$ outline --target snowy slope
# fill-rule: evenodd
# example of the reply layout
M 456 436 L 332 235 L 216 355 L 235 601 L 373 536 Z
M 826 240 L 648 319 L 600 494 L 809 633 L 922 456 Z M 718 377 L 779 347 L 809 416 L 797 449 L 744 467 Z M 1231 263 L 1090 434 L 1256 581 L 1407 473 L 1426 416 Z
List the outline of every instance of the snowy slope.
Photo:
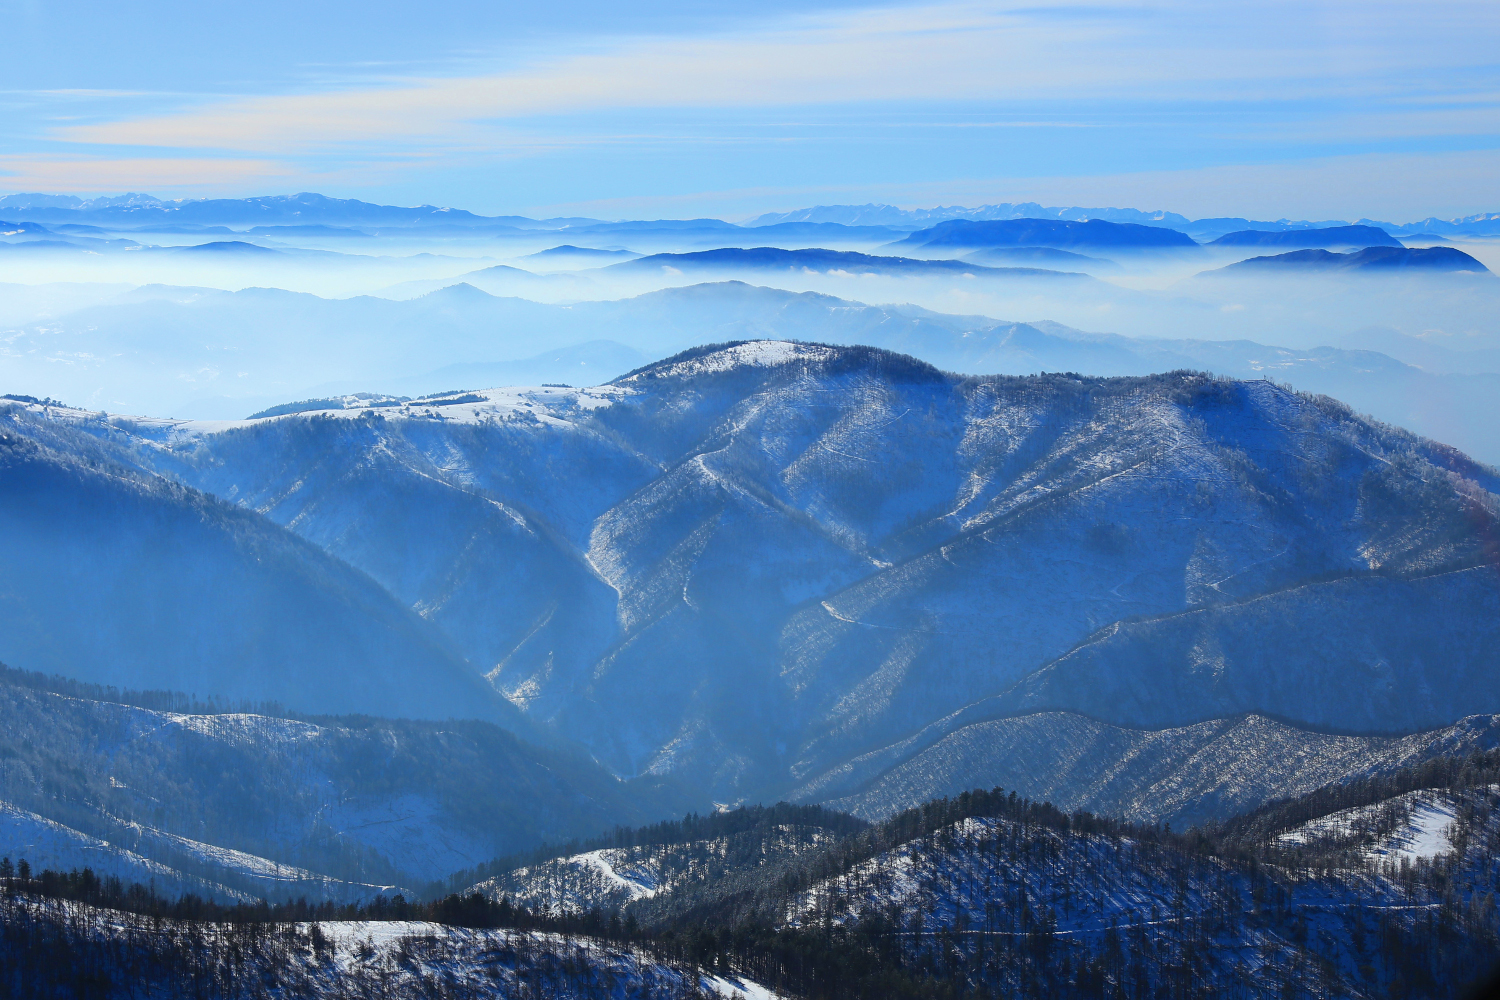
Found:
M 1296 796 L 1349 777 L 1381 774 L 1437 757 L 1500 747 L 1500 717 L 1474 716 L 1448 727 L 1402 736 L 1355 736 L 1302 729 L 1254 714 L 1158 730 L 1118 727 L 1072 713 L 1040 713 L 986 720 L 982 703 L 935 723 L 913 736 L 855 758 L 812 779 L 794 793 L 796 800 L 821 802 L 868 819 L 878 819 L 942 795 L 956 795 L 968 789 L 1000 787 L 1071 810 L 1079 809 L 1146 822 L 1170 822 L 1177 828 L 1236 813 L 1272 799 Z
M 1273 713 L 1301 727 L 1409 732 L 1500 709 L 1491 663 L 1497 582 L 1481 571 L 1497 507 L 1495 474 L 1449 450 L 1265 382 L 1233 383 L 1184 374 L 1113 380 L 1066 377 L 962 379 L 880 350 L 761 342 L 690 351 L 598 389 L 490 390 L 392 406 L 358 406 L 217 426 L 71 417 L 118 456 L 262 513 L 367 573 L 438 628 L 529 718 L 578 739 L 620 776 L 671 775 L 719 801 L 776 798 L 982 702 L 991 717 L 1044 710 L 1081 712 L 1121 724 L 1167 731 L 1238 713 Z M 1267 627 L 1282 610 L 1301 614 L 1298 637 Z M 1309 744 L 1299 738 L 1276 753 L 1285 764 Z
M 1457 814 L 1470 796 L 1434 790 L 1418 790 L 1383 802 L 1338 811 L 1308 822 L 1277 836 L 1274 843 L 1283 847 L 1352 847 L 1368 861 L 1411 865 L 1418 861 L 1430 861 L 1454 851 L 1457 847 L 1452 836 Z
M 781 928 L 793 976 L 804 957 L 826 947 L 843 957 L 842 976 L 901 968 L 910 978 L 999 995 L 1089 997 L 1123 988 L 1149 995 L 1172 988 L 1186 995 L 1279 996 L 1296 988 L 1313 997 L 1381 998 L 1401 983 L 1420 978 L 1428 995 L 1439 996 L 1489 967 L 1500 923 L 1493 901 L 1500 836 L 1500 786 L 1479 784 L 1382 796 L 1374 785 L 1325 789 L 1260 811 L 1254 824 L 1313 816 L 1249 835 L 1215 827 L 1174 834 L 1159 827 L 1133 827 L 1008 796 L 974 793 L 932 803 L 797 854 L 783 867 L 768 867 L 752 856 L 700 894 L 663 883 L 662 850 L 591 852 L 512 872 L 501 881 L 534 908 L 556 912 L 599 906 L 642 928 L 701 928 L 710 934 L 771 926 Z M 1448 775 L 1494 773 L 1498 756 L 1492 751 L 1446 768 Z M 1368 806 L 1317 813 L 1340 795 L 1370 796 Z M 866 995 L 892 995 L 893 977 L 858 979 Z M 714 857 L 714 842 L 672 847 L 687 857 Z M 1441 771 L 1426 765 L 1401 770 L 1399 781 Z
M 91 869 L 102 878 L 113 876 L 123 881 L 152 885 L 163 895 L 173 896 L 191 892 L 223 902 L 255 898 L 246 893 L 189 875 L 98 838 L 93 837 L 6 802 L 0 802 L 0 853 L 15 862 L 25 859 L 38 873 L 45 868 L 61 871 Z
M 913 957 L 928 953 L 928 974 L 989 983 L 992 990 L 1027 992 L 1037 977 L 1061 985 L 1087 967 L 1110 979 L 1141 985 L 1187 980 L 1197 996 L 1219 991 L 1258 997 L 1279 995 L 1292 983 L 1318 997 L 1377 997 L 1412 973 L 1413 941 L 1429 941 L 1434 918 L 1459 923 L 1478 949 L 1496 935 L 1495 910 L 1484 902 L 1494 871 L 1493 837 L 1499 826 L 1492 801 L 1482 810 L 1470 857 L 1453 868 L 1449 883 L 1403 878 L 1393 869 L 1347 870 L 1320 875 L 1267 865 L 1257 868 L 1129 837 L 1074 833 L 1008 820 L 970 819 L 886 851 L 790 898 L 784 916 L 787 926 L 857 928 L 863 935 L 893 938 Z M 1377 924 L 1386 936 L 1377 943 L 1369 930 Z
M 506 875 L 486 880 L 475 885 L 472 889 L 494 898 L 505 898 L 534 910 L 552 914 L 584 911 L 601 907 L 617 908 L 639 899 L 652 897 L 664 888 L 664 873 L 659 852 L 606 848 L 518 869 Z
M 767 882 L 795 858 L 831 844 L 836 838 L 826 830 L 785 826 L 764 835 L 713 838 L 674 844 L 656 844 L 595 850 L 522 867 L 478 883 L 470 889 L 495 899 L 504 898 L 542 913 L 580 913 L 592 909 L 618 909 L 641 900 L 656 900 L 664 910 L 696 890 L 722 891 L 725 884 Z
M 96 943 L 127 947 L 137 963 L 125 969 L 100 962 L 91 969 L 114 989 L 107 996 L 134 996 L 143 987 L 166 994 L 198 979 L 171 961 L 145 961 L 145 956 L 173 955 L 180 962 L 187 954 L 233 955 L 233 974 L 216 983 L 216 996 L 315 1000 L 372 995 L 420 998 L 463 996 L 542 996 L 568 1000 L 780 1000 L 780 995 L 744 976 L 717 974 L 653 957 L 645 949 L 584 937 L 511 930 L 475 930 L 421 921 L 330 921 L 272 926 L 270 933 L 257 934 L 229 924 L 165 921 L 83 905 L 22 897 L 4 902 L 6 922 L 17 930 L 38 924 Z

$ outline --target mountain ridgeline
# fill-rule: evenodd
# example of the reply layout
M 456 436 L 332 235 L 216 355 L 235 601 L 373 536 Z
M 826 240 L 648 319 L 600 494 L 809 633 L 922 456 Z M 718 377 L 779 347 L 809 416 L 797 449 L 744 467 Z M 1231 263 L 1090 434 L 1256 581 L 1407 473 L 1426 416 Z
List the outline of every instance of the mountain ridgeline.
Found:
M 156 882 L 162 892 L 191 892 L 224 900 L 297 898 L 356 900 L 413 891 L 491 858 L 594 834 L 620 822 L 642 823 L 684 807 L 685 800 L 650 779 L 625 785 L 579 753 L 533 746 L 490 723 L 479 721 L 420 722 L 354 716 L 293 718 L 280 706 L 201 702 L 166 691 L 127 691 L 0 667 L 0 853 L 27 852 L 32 861 L 61 869 L 91 867 L 98 875 Z
M 1472 996 L 1500 952 L 1494 897 L 1500 839 L 1500 751 L 1455 757 L 1273 803 L 1223 824 L 1182 831 L 1056 808 L 995 787 L 931 801 L 872 825 L 826 810 L 777 804 L 616 831 L 583 853 L 545 852 L 458 892 L 425 900 L 383 896 L 361 902 L 220 902 L 82 871 L 60 871 L 0 858 L 0 988 L 26 983 L 58 991 L 84 980 L 101 995 L 118 995 L 126 984 L 208 997 L 466 996 L 490 993 L 559 998 L 798 998 L 829 1000 L 1024 997 L 1237 997 L 1458 998 Z
M 3 418 L 14 449 L 49 450 L 8 482 L 54 482 L 58 469 L 108 464 L 169 512 L 178 497 L 306 552 L 302 560 L 379 586 L 387 618 L 430 640 L 447 675 L 486 683 L 541 736 L 576 739 L 619 777 L 664 776 L 719 801 L 873 795 L 886 809 L 931 797 L 938 781 L 981 786 L 1003 762 L 965 751 L 944 758 L 961 763 L 880 785 L 910 760 L 958 745 L 981 728 L 1030 717 L 1046 732 L 1130 757 L 1128 727 L 1174 732 L 1220 719 L 1275 717 L 1276 758 L 1325 745 L 1347 774 L 1370 764 L 1323 734 L 1349 732 L 1420 758 L 1448 741 L 1484 748 L 1495 731 L 1479 714 L 1500 712 L 1496 473 L 1451 449 L 1363 419 L 1332 400 L 1184 371 L 1142 378 L 964 377 L 876 349 L 764 341 L 702 347 L 642 368 L 597 389 L 479 391 L 452 405 L 346 405 L 225 426 L 133 421 L 14 403 Z M 102 682 L 278 699 L 308 711 L 347 710 L 348 694 L 286 697 L 286 688 L 244 689 L 275 649 L 238 651 L 239 671 L 189 685 L 140 682 L 145 662 L 192 657 L 192 644 L 144 638 L 100 606 L 96 633 L 67 638 L 79 673 Z M 45 605 L 12 615 L 5 655 L 24 668 L 64 631 Z M 13 522 L 39 548 L 23 568 L 58 594 L 78 585 L 67 541 Z M 1188 762 L 1171 751 L 1151 780 L 1169 783 Z M 1260 754 L 1227 730 L 1202 740 Z M 1390 743 L 1422 729 L 1439 731 L 1422 745 Z M 427 667 L 400 674 L 429 689 Z M 1254 795 L 1284 794 L 1287 786 L 1261 782 Z M 350 662 L 348 690 L 365 690 Z M 81 490 L 93 473 L 68 472 Z

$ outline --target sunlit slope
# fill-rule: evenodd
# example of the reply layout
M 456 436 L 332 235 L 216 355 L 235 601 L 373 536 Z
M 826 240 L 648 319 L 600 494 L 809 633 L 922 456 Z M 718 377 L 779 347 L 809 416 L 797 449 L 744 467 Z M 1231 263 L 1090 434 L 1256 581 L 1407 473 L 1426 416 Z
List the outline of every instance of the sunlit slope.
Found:
M 871 819 L 880 819 L 940 795 L 956 795 L 972 787 L 1001 786 L 1069 811 L 1081 809 L 1143 822 L 1168 822 L 1179 829 L 1350 778 L 1386 773 L 1436 757 L 1500 747 L 1500 715 L 1471 716 L 1443 728 L 1398 736 L 1337 734 L 1304 729 L 1253 714 L 1155 730 L 1115 726 L 1068 711 L 996 716 L 997 706 L 981 702 L 891 745 L 866 753 L 817 776 L 793 794 L 799 800 L 815 801 Z
M 516 722 L 514 709 L 493 695 L 440 632 L 395 600 L 370 577 L 263 517 L 179 484 L 135 470 L 113 459 L 111 444 L 11 406 L 0 430 L 0 621 L 0 659 L 16 666 L 131 688 L 171 689 L 231 699 L 272 700 L 300 710 L 434 718 L 464 716 Z
M 1491 606 L 1495 578 L 1475 570 L 1490 559 L 1496 506 L 1494 474 L 1446 447 L 1358 418 L 1340 404 L 1275 387 L 1178 373 L 1135 379 L 957 377 L 883 351 L 763 342 L 686 353 L 600 389 L 485 392 L 468 402 L 284 417 L 235 428 L 138 429 L 137 459 L 262 511 L 359 566 L 436 623 L 530 715 L 588 743 L 618 773 L 675 772 L 726 794 L 780 790 L 986 698 L 1016 711 L 1067 707 L 1149 726 L 1187 725 L 1215 715 L 1258 710 L 1330 728 L 1412 730 L 1500 709 L 1500 675 L 1469 614 Z M 1088 681 L 1063 681 L 1069 655 L 1118 621 L 1124 637 L 1182 620 L 1198 632 L 1098 660 Z M 1211 641 L 1224 650 L 1222 678 L 1200 651 Z M 1280 600 L 1289 616 L 1245 617 Z M 1410 609 L 1466 601 L 1431 616 Z

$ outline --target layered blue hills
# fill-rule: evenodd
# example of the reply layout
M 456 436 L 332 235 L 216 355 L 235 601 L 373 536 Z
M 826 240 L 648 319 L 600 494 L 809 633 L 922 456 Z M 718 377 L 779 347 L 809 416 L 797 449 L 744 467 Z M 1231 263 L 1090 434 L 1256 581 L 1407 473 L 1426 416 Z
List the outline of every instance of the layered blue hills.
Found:
M 1336 247 L 1403 247 L 1401 243 L 1384 230 L 1373 226 L 1355 225 L 1308 229 L 1292 229 L 1281 231 L 1239 231 L 1226 234 L 1210 242 L 1208 246 L 1221 247 L 1267 246 L 1306 249 L 1326 249 Z
M 1188 236 L 1175 230 L 1133 223 L 1117 223 L 1100 220 L 1072 221 L 1023 219 L 1000 221 L 953 220 L 916 232 L 892 245 L 893 247 L 935 249 L 939 248 L 1046 247 L 1061 249 L 1091 248 L 1168 249 L 1193 249 L 1199 245 Z
M 1320 249 L 1308 249 L 1240 261 L 1209 273 L 1232 274 L 1274 273 L 1375 272 L 1398 270 L 1489 273 L 1489 269 L 1471 255 L 1452 247 L 1406 248 L 1398 246 L 1374 246 L 1350 253 L 1338 253 Z
M 751 249 L 725 248 L 697 252 L 656 254 L 610 266 L 611 272 L 658 271 L 662 268 L 672 268 L 682 272 L 723 272 L 801 269 L 838 270 L 854 274 L 877 274 L 907 276 L 942 274 L 993 274 L 997 276 L 1020 273 L 1035 276 L 1062 276 L 1055 271 L 1044 268 L 993 267 L 966 261 L 917 259 L 821 249 L 787 249 L 760 247 Z

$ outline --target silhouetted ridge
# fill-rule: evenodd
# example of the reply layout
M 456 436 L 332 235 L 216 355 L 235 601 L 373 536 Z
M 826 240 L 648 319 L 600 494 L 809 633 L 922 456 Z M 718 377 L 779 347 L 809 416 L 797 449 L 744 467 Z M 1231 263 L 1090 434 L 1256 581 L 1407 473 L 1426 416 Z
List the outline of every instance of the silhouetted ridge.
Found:
M 201 701 L 196 695 L 172 690 L 138 690 L 82 681 L 60 675 L 19 669 L 0 663 L 0 685 L 12 685 L 37 691 L 58 694 L 71 698 L 125 705 L 154 711 L 201 715 L 238 714 L 255 714 L 284 718 L 292 717 L 280 703 L 271 701 L 232 700 L 211 695 Z
M 1000 221 L 948 221 L 915 233 L 891 246 L 936 247 L 1051 247 L 1055 248 L 1088 247 L 1193 248 L 1199 245 L 1184 233 L 1162 227 L 1127 223 L 1114 223 L 1101 220 L 1069 221 L 1024 219 Z
M 1067 274 L 1078 277 L 1075 273 L 1028 267 L 995 267 L 957 260 L 930 260 L 866 254 L 852 251 L 837 251 L 819 248 L 789 250 L 771 247 L 726 248 L 684 253 L 661 253 L 609 266 L 614 271 L 649 270 L 665 266 L 681 271 L 716 269 L 800 269 L 907 275 L 940 274 L 968 274 L 1052 276 Z
M 1247 230 L 1228 233 L 1210 242 L 1209 246 L 1272 246 L 1308 249 L 1342 246 L 1401 248 L 1402 244 L 1381 228 L 1367 225 L 1351 225 L 1309 229 L 1278 231 Z
M 249 255 L 253 256 L 280 255 L 280 251 L 241 241 L 222 241 L 203 244 L 186 246 L 175 249 L 179 253 L 208 254 Z
M 1488 268 L 1472 256 L 1453 247 L 1407 248 L 1396 246 L 1370 246 L 1356 252 L 1339 253 L 1321 249 L 1305 249 L 1276 255 L 1251 258 L 1208 273 L 1263 271 L 1303 271 L 1308 272 L 1416 270 L 1424 271 L 1489 273 Z

